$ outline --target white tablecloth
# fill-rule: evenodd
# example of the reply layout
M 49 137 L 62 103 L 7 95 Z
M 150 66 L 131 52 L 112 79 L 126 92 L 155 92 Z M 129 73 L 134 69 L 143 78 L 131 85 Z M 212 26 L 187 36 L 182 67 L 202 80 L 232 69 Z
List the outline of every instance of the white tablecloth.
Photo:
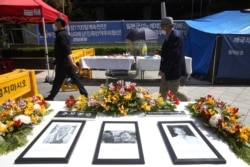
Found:
M 152 56 L 137 56 L 136 61 L 137 65 L 137 69 L 141 71 L 141 79 L 144 79 L 144 71 L 158 71 L 160 66 L 160 61 L 161 61 L 160 57 Z M 189 78 L 192 73 L 192 58 L 185 56 L 186 70 L 188 77 Z
M 131 69 L 131 65 L 136 62 L 135 61 L 133 56 L 85 56 L 87 57 L 82 57 L 80 61 L 82 65 L 83 68 L 97 69 L 112 70 L 129 70 Z
M 234 153 L 231 152 L 227 144 L 223 143 L 217 136 L 203 129 L 203 125 L 196 121 L 188 115 L 186 116 L 153 116 L 147 117 L 133 116 L 129 116 L 117 118 L 111 117 L 106 117 L 100 116 L 93 120 L 87 120 L 87 121 L 80 135 L 76 145 L 69 160 L 68 164 L 33 164 L 29 165 L 25 164 L 14 164 L 15 159 L 19 156 L 32 140 L 38 135 L 54 116 L 58 111 L 65 111 L 64 107 L 65 105 L 63 101 L 55 101 L 51 103 L 51 107 L 55 110 L 49 115 L 44 117 L 43 121 L 33 129 L 33 134 L 29 136 L 29 143 L 24 147 L 19 148 L 13 152 L 6 155 L 0 156 L 1 167 L 25 167 L 29 166 L 36 167 L 77 167 L 81 166 L 85 167 L 98 166 L 102 167 L 105 166 L 111 166 L 109 165 L 93 165 L 92 162 L 94 154 L 101 125 L 103 121 L 137 121 L 138 123 L 139 130 L 142 146 L 145 161 L 145 165 L 139 165 L 143 167 L 161 167 L 188 166 L 186 165 L 174 165 L 172 162 L 166 147 L 157 126 L 157 121 L 168 121 L 189 120 L 193 120 L 197 126 L 206 137 L 226 160 L 227 162 L 226 164 L 216 165 L 218 167 L 226 167 L 236 165 L 239 167 L 250 167 L 246 163 L 236 157 Z M 209 164 L 203 164 L 199 165 L 187 165 L 189 166 L 212 167 L 215 165 Z M 112 167 L 122 167 L 126 166 L 133 167 L 138 167 L 138 165 L 117 165 L 112 165 Z M 188 103 L 181 103 L 177 109 L 180 110 L 184 110 L 184 106 Z M 130 154 L 129 152 L 126 154 Z

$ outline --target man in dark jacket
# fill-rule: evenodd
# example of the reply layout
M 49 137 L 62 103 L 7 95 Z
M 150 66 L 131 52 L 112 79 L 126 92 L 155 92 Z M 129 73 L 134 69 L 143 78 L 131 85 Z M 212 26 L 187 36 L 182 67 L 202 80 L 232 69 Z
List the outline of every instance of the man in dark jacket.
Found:
M 166 17 L 162 19 L 161 24 L 162 33 L 166 34 L 166 39 L 165 39 L 161 49 L 161 60 L 159 74 L 161 76 L 160 91 L 159 91 L 163 98 L 166 99 L 166 95 L 168 91 L 172 91 L 181 101 L 188 101 L 189 99 L 183 94 L 178 91 L 180 85 L 180 81 L 181 77 L 186 75 L 185 59 L 184 52 L 184 42 L 183 35 L 178 31 L 174 29 L 173 17 Z
M 78 70 L 79 72 L 79 67 L 75 64 L 72 58 L 71 53 L 70 38 L 68 33 L 66 29 L 65 30 L 66 22 L 63 18 L 59 17 L 54 21 L 53 28 L 56 34 L 55 45 L 54 43 L 55 58 L 56 66 L 55 73 L 55 77 L 51 91 L 49 95 L 46 99 L 47 100 L 53 100 L 55 96 L 56 96 L 60 89 L 67 74 L 77 86 L 79 88 L 80 94 L 84 95 L 88 98 L 88 94 L 82 83 L 82 82 L 77 74 Z

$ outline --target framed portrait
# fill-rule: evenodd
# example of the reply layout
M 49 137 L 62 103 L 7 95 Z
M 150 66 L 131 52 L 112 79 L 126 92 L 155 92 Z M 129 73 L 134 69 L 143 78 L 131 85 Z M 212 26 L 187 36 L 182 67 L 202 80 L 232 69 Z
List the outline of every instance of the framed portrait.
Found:
M 98 139 L 96 148 L 93 160 L 93 164 L 144 164 L 144 159 L 141 142 L 140 138 L 138 125 L 137 122 L 122 122 L 104 121 L 102 124 L 100 132 Z
M 38 135 L 16 159 L 14 164 L 43 164 L 68 163 L 72 152 L 76 144 L 82 130 L 85 124 L 85 121 L 61 120 L 52 120 Z
M 195 125 L 192 121 L 167 121 L 163 122 L 158 122 L 158 126 L 161 134 L 163 138 L 165 144 L 173 163 L 176 164 L 225 164 L 226 160 L 222 156 L 216 149 Z

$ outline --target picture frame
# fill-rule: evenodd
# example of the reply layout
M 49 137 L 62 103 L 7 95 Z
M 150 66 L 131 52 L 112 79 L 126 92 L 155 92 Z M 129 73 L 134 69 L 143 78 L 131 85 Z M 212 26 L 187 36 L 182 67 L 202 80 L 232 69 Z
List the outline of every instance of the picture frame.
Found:
M 184 164 L 225 164 L 226 160 L 223 157 L 209 141 L 195 125 L 192 121 L 159 121 L 158 124 L 159 129 L 164 141 L 166 147 L 172 160 L 173 164 L 183 165 Z
M 83 128 L 86 122 L 82 120 L 51 120 L 41 132 L 36 137 L 25 149 L 17 158 L 14 163 L 17 164 L 47 164 L 68 163 L 71 155 L 80 135 Z
M 102 124 L 99 135 L 96 148 L 94 155 L 93 162 L 93 164 L 144 164 L 144 158 L 142 148 L 141 141 L 139 133 L 138 123 L 134 121 L 130 122 L 126 121 L 119 122 L 115 121 L 104 121 Z

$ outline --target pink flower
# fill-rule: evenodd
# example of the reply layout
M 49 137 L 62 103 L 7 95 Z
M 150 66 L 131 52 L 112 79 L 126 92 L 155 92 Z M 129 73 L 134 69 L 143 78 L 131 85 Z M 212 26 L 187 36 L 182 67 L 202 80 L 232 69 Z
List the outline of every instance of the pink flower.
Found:
M 126 92 L 124 88 L 123 87 L 119 90 L 119 94 L 122 96 L 126 95 Z

